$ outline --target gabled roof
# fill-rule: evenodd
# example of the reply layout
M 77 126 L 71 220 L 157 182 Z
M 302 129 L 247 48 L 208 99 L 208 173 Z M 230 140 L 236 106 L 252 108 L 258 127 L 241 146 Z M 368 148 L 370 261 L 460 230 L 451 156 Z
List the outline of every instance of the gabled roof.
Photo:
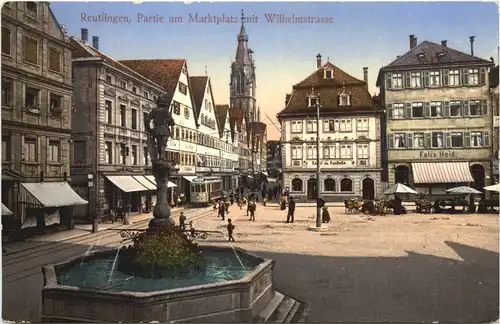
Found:
M 424 41 L 412 49 L 383 68 L 381 69 L 397 67 L 431 65 L 461 63 L 477 63 L 492 64 L 490 62 L 475 56 L 438 44 L 428 41 Z
M 320 96 L 320 112 L 335 114 L 360 113 L 370 113 L 381 112 L 382 110 L 373 100 L 368 90 L 365 82 L 355 78 L 350 75 L 329 62 L 327 62 L 304 80 L 294 85 L 293 90 L 284 109 L 278 113 L 278 117 L 291 116 L 299 114 L 306 115 L 316 115 L 316 108 L 309 107 L 308 95 L 312 92 L 312 87 Z M 339 94 L 344 93 L 350 94 L 351 105 L 347 107 L 339 106 Z M 325 79 L 324 74 L 325 70 L 333 70 L 333 79 Z
M 358 84 L 363 85 L 367 83 L 354 77 L 348 74 L 344 71 L 340 69 L 336 66 L 329 62 L 327 62 L 315 71 L 310 75 L 303 80 L 293 86 L 295 88 L 300 88 L 305 87 L 310 89 L 313 86 L 318 88 L 322 86 L 342 86 L 343 83 L 348 84 Z M 324 79 L 325 70 L 331 70 L 333 73 L 333 78 L 329 79 Z
M 192 108 L 196 111 L 197 116 L 199 116 L 201 111 L 203 100 L 205 96 L 205 91 L 207 84 L 208 80 L 208 76 L 190 76 L 189 79 L 191 86 L 191 94 L 193 98 L 194 105 L 196 105 Z
M 170 104 L 172 100 L 179 81 L 180 76 L 183 68 L 187 64 L 185 59 L 154 59 L 150 60 L 120 60 L 119 62 L 140 74 L 146 76 L 164 88 L 167 92 L 167 96 L 166 98 Z
M 75 37 L 71 37 L 70 40 L 72 48 L 72 59 L 85 58 L 89 58 L 94 57 L 100 59 L 114 68 L 122 72 L 130 75 L 149 85 L 165 91 L 165 89 L 160 85 L 147 78 L 144 76 L 118 61 L 106 55 L 92 46 L 79 40 Z
M 225 104 L 223 105 L 215 105 L 215 109 L 214 110 L 218 126 L 220 137 L 223 137 L 224 133 L 227 116 L 228 115 L 229 105 Z

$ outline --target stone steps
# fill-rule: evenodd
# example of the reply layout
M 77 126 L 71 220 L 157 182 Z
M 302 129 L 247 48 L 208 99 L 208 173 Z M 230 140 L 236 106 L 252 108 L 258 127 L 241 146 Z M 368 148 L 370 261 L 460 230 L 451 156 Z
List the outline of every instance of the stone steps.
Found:
M 289 296 L 284 295 L 276 291 L 275 296 L 262 312 L 255 318 L 253 322 L 280 323 L 302 323 L 306 320 L 309 309 L 309 304 L 307 303 L 301 302 Z

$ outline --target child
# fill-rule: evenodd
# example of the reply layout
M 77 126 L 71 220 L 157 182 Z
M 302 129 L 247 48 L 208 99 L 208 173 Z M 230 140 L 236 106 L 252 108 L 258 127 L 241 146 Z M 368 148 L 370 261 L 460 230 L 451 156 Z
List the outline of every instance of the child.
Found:
M 250 221 L 255 221 L 255 220 L 256 202 L 252 200 L 253 201 L 249 201 L 248 206 L 248 210 L 250 213 Z
M 186 226 L 185 224 L 186 218 L 186 217 L 183 212 L 180 212 L 179 221 L 179 227 L 183 230 L 185 230 Z
M 228 223 L 227 227 L 228 233 L 228 238 L 229 242 L 235 242 L 235 241 L 233 237 L 233 232 L 235 228 L 235 227 L 232 223 L 232 221 L 229 217 L 228 219 Z

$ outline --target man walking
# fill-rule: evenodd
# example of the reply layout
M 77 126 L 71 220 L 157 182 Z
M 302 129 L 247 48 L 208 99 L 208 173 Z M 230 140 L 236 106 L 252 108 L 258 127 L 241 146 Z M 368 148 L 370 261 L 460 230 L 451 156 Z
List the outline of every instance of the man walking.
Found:
M 295 201 L 293 197 L 290 197 L 289 199 L 288 208 L 287 219 L 286 223 L 293 223 L 294 221 L 295 203 Z
M 233 223 L 232 225 L 232 221 L 231 218 L 228 218 L 228 226 L 227 224 L 228 238 L 229 242 L 235 242 L 234 237 L 233 239 L 233 234 L 235 227 Z
M 248 207 L 250 214 L 250 221 L 255 221 L 256 202 L 254 200 L 250 200 L 252 201 L 249 201 L 249 207 Z

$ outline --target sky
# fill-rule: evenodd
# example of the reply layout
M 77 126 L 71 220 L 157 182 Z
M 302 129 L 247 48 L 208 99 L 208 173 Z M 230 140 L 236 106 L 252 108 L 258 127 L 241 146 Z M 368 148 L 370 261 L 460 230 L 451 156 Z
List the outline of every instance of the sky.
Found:
M 216 104 L 229 104 L 230 65 L 236 54 L 237 37 L 240 27 L 240 18 L 232 22 L 193 22 L 192 17 L 241 17 L 241 9 L 253 21 L 246 24 L 246 30 L 249 37 L 249 46 L 254 52 L 257 80 L 257 99 L 262 115 L 260 120 L 268 124 L 268 139 L 279 139 L 279 124 L 275 115 L 284 108 L 285 95 L 292 92 L 292 87 L 315 71 L 317 54 L 357 78 L 363 79 L 363 67 L 368 67 L 369 89 L 372 94 L 378 93 L 376 79 L 379 69 L 409 50 L 409 35 L 414 34 L 419 43 L 426 40 L 438 43 L 445 39 L 450 47 L 470 54 L 469 36 L 475 36 L 474 51 L 476 56 L 488 59 L 493 56 L 498 63 L 499 17 L 497 4 L 490 2 L 242 2 L 188 3 L 178 2 L 153 2 L 137 4 L 130 2 L 52 2 L 51 7 L 59 23 L 67 26 L 68 34 L 80 38 L 80 28 L 88 28 L 90 41 L 93 36 L 99 36 L 101 51 L 116 59 L 186 59 L 190 76 L 205 75 L 205 70 L 211 79 Z M 309 23 L 297 24 L 268 22 L 271 14 L 332 18 L 326 23 Z M 97 22 L 88 17 L 98 16 L 119 16 L 123 22 Z M 148 23 L 143 17 L 152 17 Z

